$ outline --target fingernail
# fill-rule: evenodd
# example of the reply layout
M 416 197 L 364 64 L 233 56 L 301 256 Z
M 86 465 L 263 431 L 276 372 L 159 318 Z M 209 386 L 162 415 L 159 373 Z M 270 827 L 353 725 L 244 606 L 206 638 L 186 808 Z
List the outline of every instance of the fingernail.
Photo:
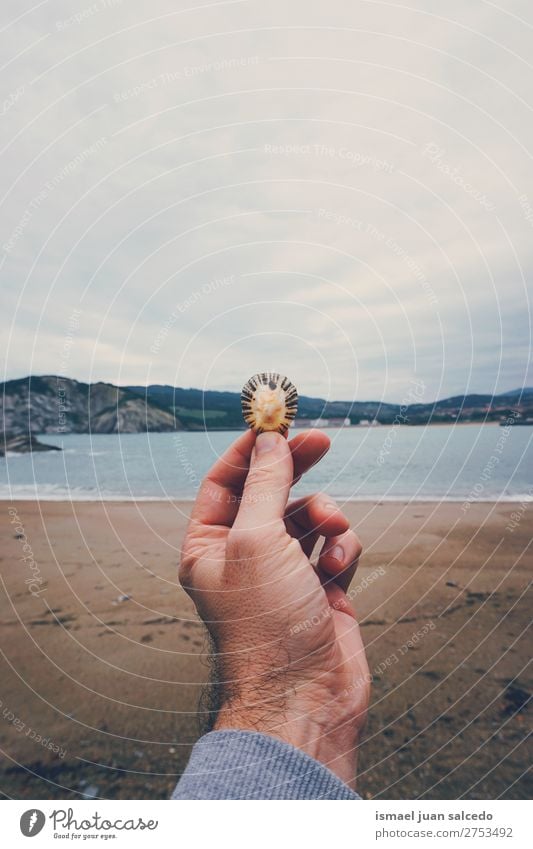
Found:
M 322 506 L 324 511 L 332 513 L 338 510 L 338 507 L 336 503 L 329 501 L 325 501 Z
M 343 562 L 344 555 L 344 551 L 341 545 L 337 544 L 330 550 L 325 553 L 329 556 L 332 557 L 340 562 Z
M 257 436 L 255 446 L 255 451 L 257 456 L 263 455 L 273 450 L 277 446 L 280 436 L 275 432 L 265 432 Z

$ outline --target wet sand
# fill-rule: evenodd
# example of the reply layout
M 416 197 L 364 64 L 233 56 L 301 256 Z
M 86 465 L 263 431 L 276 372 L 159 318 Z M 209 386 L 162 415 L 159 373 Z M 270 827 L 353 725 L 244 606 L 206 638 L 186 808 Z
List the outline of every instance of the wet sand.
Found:
M 208 671 L 204 630 L 175 578 L 180 547 L 190 503 L 40 502 L 1 502 L 0 523 L 2 533 L 0 629 L 1 641 L 0 745 L 3 751 L 0 790 L 8 798 L 164 798 L 169 795 L 199 732 L 195 708 Z M 525 704 L 533 688 L 526 632 L 531 617 L 525 594 L 531 566 L 531 505 L 474 504 L 464 513 L 460 503 L 385 503 L 348 504 L 348 511 L 366 549 L 352 587 L 374 677 L 372 706 L 360 758 L 359 791 L 366 798 L 528 798 L 532 789 L 526 785 L 528 710 Z M 513 529 L 508 526 L 512 512 L 520 518 Z

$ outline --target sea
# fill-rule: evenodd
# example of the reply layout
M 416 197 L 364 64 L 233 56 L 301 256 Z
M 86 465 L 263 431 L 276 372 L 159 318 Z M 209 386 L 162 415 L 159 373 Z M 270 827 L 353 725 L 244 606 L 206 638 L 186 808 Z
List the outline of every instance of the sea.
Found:
M 294 488 L 294 495 L 321 490 L 342 501 L 533 501 L 533 427 L 486 425 L 458 425 L 353 427 L 327 430 L 332 442 L 329 454 Z M 61 447 L 62 451 L 13 454 L 0 459 L 0 499 L 77 500 L 194 500 L 202 478 L 212 464 L 239 433 L 214 431 L 115 435 L 71 434 L 39 436 L 40 441 Z

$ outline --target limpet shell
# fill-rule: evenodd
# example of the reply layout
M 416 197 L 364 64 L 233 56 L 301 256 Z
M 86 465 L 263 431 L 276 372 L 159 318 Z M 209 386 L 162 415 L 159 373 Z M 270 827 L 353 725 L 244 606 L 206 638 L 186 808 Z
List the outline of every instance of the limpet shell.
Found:
M 241 399 L 244 420 L 255 433 L 261 433 L 265 431 L 276 431 L 282 434 L 286 433 L 296 414 L 297 409 L 298 395 L 296 388 L 287 377 L 276 373 L 267 372 L 253 375 L 242 388 Z

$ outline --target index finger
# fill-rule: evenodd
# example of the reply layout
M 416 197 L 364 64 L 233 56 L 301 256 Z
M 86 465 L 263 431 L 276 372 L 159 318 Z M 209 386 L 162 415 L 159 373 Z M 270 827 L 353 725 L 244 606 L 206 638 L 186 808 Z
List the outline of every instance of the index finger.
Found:
M 236 516 L 245 481 L 249 470 L 250 459 L 256 436 L 254 432 L 248 430 L 232 443 L 215 463 L 205 477 L 199 490 L 191 516 L 191 520 L 202 524 L 231 526 Z M 330 448 L 330 440 L 326 434 L 318 430 L 299 432 L 288 444 L 292 452 L 294 467 L 294 476 L 296 480 L 323 457 Z

